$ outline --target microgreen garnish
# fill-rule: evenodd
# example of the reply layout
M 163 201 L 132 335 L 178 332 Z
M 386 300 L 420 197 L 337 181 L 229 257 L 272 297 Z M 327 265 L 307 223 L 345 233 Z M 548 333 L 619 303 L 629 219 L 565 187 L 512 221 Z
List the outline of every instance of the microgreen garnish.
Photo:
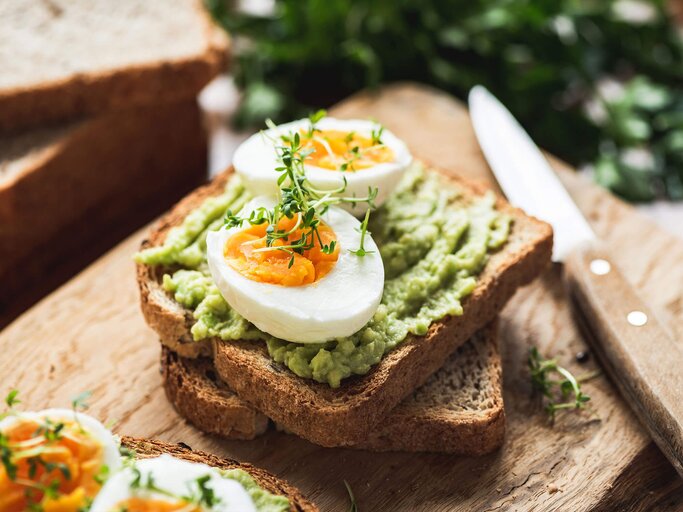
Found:
M 10 409 L 22 402 L 18 399 L 18 397 L 19 391 L 16 389 L 12 389 L 8 394 L 5 399 L 5 403 L 8 408 Z
M 92 391 L 84 391 L 73 398 L 71 402 L 73 411 L 75 412 L 85 410 L 87 410 L 89 406 L 88 406 L 87 402 L 92 395 Z
M 92 506 L 94 499 L 90 497 L 86 497 L 84 505 L 79 508 L 77 512 L 89 512 Z M 122 512 L 126 512 L 125 510 L 123 511 L 119 511 Z
M 367 229 L 368 224 L 369 220 L 370 211 L 369 208 L 366 212 L 364 219 L 361 224 L 360 230 L 361 236 L 359 247 L 357 250 L 348 250 L 352 253 L 356 255 L 361 257 L 374 252 L 375 251 L 369 251 L 365 250 L 364 245 L 366 235 L 369 233 Z
M 361 155 L 359 146 L 355 146 L 350 149 L 350 155 L 349 159 L 340 166 L 340 170 L 344 172 L 348 170 L 356 170 L 353 166 L 354 162 L 361 158 Z
M 289 266 L 293 265 L 296 254 L 301 254 L 314 247 L 316 240 L 324 254 L 334 253 L 336 242 L 324 243 L 318 230 L 321 222 L 320 216 L 325 214 L 330 206 L 346 203 L 352 204 L 367 203 L 368 209 L 362 230 L 361 247 L 353 253 L 362 256 L 369 253 L 362 248 L 370 210 L 375 208 L 374 201 L 378 192 L 377 188 L 369 188 L 367 197 L 339 197 L 346 189 L 347 183 L 345 178 L 338 189 L 322 190 L 315 187 L 308 181 L 305 171 L 304 161 L 315 149 L 305 147 L 300 132 L 282 134 L 278 139 L 270 139 L 277 144 L 275 148 L 280 165 L 275 170 L 279 175 L 277 181 L 279 189 L 279 202 L 271 209 L 263 207 L 255 209 L 248 217 L 241 217 L 228 210 L 224 218 L 224 225 L 229 228 L 242 226 L 246 222 L 252 225 L 268 223 L 265 238 L 266 246 L 255 250 L 261 252 L 277 250 L 285 252 L 290 255 Z M 315 125 L 325 115 L 325 111 L 320 111 L 310 117 L 311 124 L 308 133 L 311 134 L 316 130 Z M 294 226 L 289 229 L 278 229 L 278 222 L 285 218 L 291 219 L 297 216 Z M 273 129 L 273 123 L 266 123 Z M 290 239 L 293 235 L 299 238 Z
M 0 420 L 1 420 L 16 413 L 15 409 L 16 405 L 20 404 L 22 402 L 18 398 L 19 391 L 15 389 L 11 389 L 4 399 L 4 402 L 7 409 L 0 413 Z
M 109 478 L 110 474 L 110 469 L 108 465 L 104 464 L 103 464 L 99 469 L 97 473 L 94 475 L 94 479 L 98 484 L 103 485 L 105 481 Z
M 43 511 L 42 501 L 44 497 L 55 499 L 60 497 L 60 487 L 63 480 L 70 481 L 74 477 L 68 464 L 51 460 L 54 454 L 59 452 L 60 448 L 57 444 L 68 435 L 69 423 L 46 417 L 40 420 L 29 420 L 37 422 L 37 427 L 29 439 L 12 440 L 8 433 L 0 432 L 0 463 L 9 479 L 22 487 L 28 510 L 39 512 Z M 2 418 L 12 415 L 21 417 L 14 407 L 19 404 L 18 391 L 13 389 L 9 392 L 4 401 L 8 409 L 0 416 Z M 72 400 L 72 408 L 74 412 L 74 420 L 82 432 L 84 431 L 78 420 L 77 411 L 88 407 L 85 402 L 91 394 L 88 392 L 80 394 Z M 96 482 L 102 484 L 108 475 L 108 467 L 103 465 L 94 477 Z M 90 502 L 86 500 L 79 509 L 79 512 L 89 510 Z M 25 464 L 22 468 L 21 463 Z
M 350 505 L 349 512 L 358 512 L 358 507 L 353 492 L 349 483 L 345 480 L 344 479 L 344 484 L 347 490 L 348 495 L 349 497 Z
M 366 151 L 370 151 L 374 149 L 378 146 L 384 146 L 381 138 L 384 130 L 384 126 L 377 124 L 371 131 L 371 146 L 362 150 L 359 146 L 349 147 L 354 140 L 355 132 L 350 132 L 346 135 L 345 140 L 348 149 L 349 155 L 348 159 L 340 167 L 340 171 L 344 172 L 348 170 L 355 170 L 354 164 L 357 160 L 361 159 Z
M 319 121 L 326 117 L 327 113 L 325 109 L 321 109 L 316 112 L 309 115 L 309 129 L 307 133 L 308 138 L 313 138 L 314 132 L 318 130 L 316 126 Z
M 208 474 L 197 478 L 194 482 L 196 485 L 196 489 L 192 489 L 191 494 L 182 498 L 184 501 L 201 506 L 202 505 L 211 508 L 219 504 L 222 501 L 216 496 L 214 490 L 207 485 L 211 479 L 211 475 Z
M 570 372 L 559 365 L 556 359 L 543 359 L 535 346 L 530 348 L 528 362 L 533 387 L 547 399 L 545 410 L 553 422 L 557 411 L 565 409 L 582 409 L 591 398 L 581 390 L 580 382 L 592 377 L 593 375 L 583 378 L 577 378 Z M 554 374 L 558 374 L 561 378 L 557 380 L 550 378 Z
M 189 493 L 185 495 L 180 495 L 162 488 L 157 485 L 152 472 L 144 474 L 134 465 L 129 467 L 132 472 L 133 477 L 130 483 L 130 489 L 137 491 L 150 491 L 190 504 L 207 507 L 212 510 L 221 503 L 221 499 L 216 495 L 214 490 L 208 485 L 211 479 L 211 474 L 203 475 L 195 479 L 188 485 Z
M 13 450 L 12 450 L 8 436 L 1 432 L 0 433 L 0 460 L 10 480 L 15 480 L 17 475 L 17 466 L 14 461 L 12 455 Z
M 378 125 L 377 127 L 372 129 L 371 131 L 371 135 L 372 145 L 379 145 L 383 144 L 381 138 L 383 134 L 384 129 L 384 125 Z
M 125 446 L 121 445 L 119 447 L 119 453 L 121 457 L 122 461 L 122 465 L 125 467 L 130 467 L 134 466 L 135 461 L 136 453 L 135 451 Z
M 43 436 L 48 443 L 54 443 L 63 438 L 62 433 L 66 425 L 62 422 L 55 422 L 49 418 L 45 418 L 43 423 L 36 431 L 36 436 Z
M 92 395 L 92 391 L 84 391 L 74 397 L 71 402 L 72 408 L 74 415 L 74 420 L 78 425 L 81 431 L 81 432 L 85 432 L 80 422 L 80 419 L 77 413 L 80 411 L 87 410 L 89 406 L 88 407 L 87 401 Z

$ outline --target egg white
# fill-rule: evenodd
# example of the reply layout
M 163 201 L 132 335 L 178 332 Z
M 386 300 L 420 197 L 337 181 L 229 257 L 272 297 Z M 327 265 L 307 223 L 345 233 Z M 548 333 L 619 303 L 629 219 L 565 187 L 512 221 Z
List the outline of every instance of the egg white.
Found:
M 24 421 L 31 421 L 42 422 L 48 419 L 54 422 L 73 422 L 77 421 L 86 432 L 90 435 L 102 446 L 103 452 L 103 459 L 102 463 L 108 467 L 110 474 L 119 470 L 121 466 L 121 459 L 119 451 L 119 443 L 117 439 L 101 422 L 89 415 L 64 408 L 52 408 L 36 412 L 21 412 L 15 415 L 9 416 L 0 421 L 0 432 L 3 432 Z
M 305 172 L 308 179 L 314 187 L 325 190 L 338 189 L 343 183 L 343 178 L 347 179 L 347 187 L 342 197 L 367 197 L 369 187 L 378 187 L 378 194 L 374 204 L 380 206 L 397 186 L 405 170 L 412 161 L 412 157 L 406 145 L 390 131 L 385 129 L 382 134 L 382 142 L 394 152 L 394 160 L 363 169 L 345 172 L 321 168 L 309 164 L 305 164 Z M 278 163 L 275 145 L 280 145 L 279 136 L 308 128 L 310 124 L 308 118 L 280 125 L 253 135 L 237 148 L 233 158 L 233 164 L 236 172 L 242 177 L 250 191 L 255 195 L 275 195 L 278 189 L 277 180 L 279 175 L 274 169 L 282 164 Z M 346 132 L 352 131 L 370 138 L 372 130 L 377 128 L 378 124 L 367 120 L 342 120 L 329 117 L 325 117 L 315 125 L 322 130 L 338 130 Z M 359 217 L 365 214 L 367 204 L 360 203 L 354 206 L 342 203 L 341 207 Z
M 158 457 L 136 461 L 135 466 L 142 475 L 142 482 L 147 481 L 148 475 L 151 474 L 156 486 L 175 495 L 186 495 L 197 486 L 192 487 L 198 478 L 210 475 L 207 486 L 211 488 L 220 502 L 214 509 L 223 512 L 256 512 L 256 508 L 250 496 L 241 484 L 234 480 L 223 477 L 216 469 L 205 464 L 188 462 L 165 454 Z M 90 512 L 109 512 L 115 509 L 116 505 L 129 498 L 135 497 L 159 500 L 173 503 L 177 500 L 159 492 L 130 488 L 135 476 L 131 468 L 126 468 L 110 478 L 103 487 L 92 505 Z
M 379 250 L 369 234 L 365 236 L 364 247 L 369 253 L 361 257 L 349 252 L 358 249 L 360 242 L 360 221 L 342 209 L 332 207 L 321 219 L 335 231 L 340 256 L 331 271 L 316 282 L 300 286 L 284 286 L 254 281 L 242 275 L 228 264 L 224 256 L 224 247 L 230 236 L 243 228 L 238 227 L 211 232 L 207 237 L 207 256 L 209 268 L 214 282 L 229 305 L 250 322 L 263 331 L 277 338 L 298 343 L 313 343 L 351 335 L 363 327 L 375 313 L 382 297 L 384 282 L 384 270 Z M 261 196 L 252 200 L 245 206 L 240 215 L 248 216 L 250 212 L 260 207 L 272 208 L 277 200 Z

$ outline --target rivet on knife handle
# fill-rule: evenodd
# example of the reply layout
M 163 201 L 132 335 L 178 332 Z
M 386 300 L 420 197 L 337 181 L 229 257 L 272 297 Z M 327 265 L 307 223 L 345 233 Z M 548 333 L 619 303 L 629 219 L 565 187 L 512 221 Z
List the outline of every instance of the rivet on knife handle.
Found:
M 660 448 L 675 467 L 679 474 L 683 477 L 683 351 L 660 324 L 656 318 L 604 252 L 594 247 L 585 247 L 572 252 L 566 260 L 565 272 L 572 296 L 595 341 L 595 349 L 614 382 L 619 386 L 623 395 Z

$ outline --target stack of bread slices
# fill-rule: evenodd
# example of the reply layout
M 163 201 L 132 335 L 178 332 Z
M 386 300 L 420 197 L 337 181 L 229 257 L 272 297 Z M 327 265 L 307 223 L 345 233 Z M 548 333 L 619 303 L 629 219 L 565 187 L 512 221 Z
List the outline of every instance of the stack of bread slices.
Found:
M 169 269 L 138 263 L 137 274 L 143 315 L 160 338 L 162 375 L 166 393 L 180 415 L 202 431 L 232 439 L 252 439 L 271 428 L 279 428 L 325 447 L 343 446 L 376 451 L 423 451 L 475 455 L 491 452 L 503 443 L 505 426 L 500 357 L 497 344 L 497 315 L 519 287 L 538 277 L 550 260 L 553 232 L 548 225 L 530 217 L 498 197 L 495 208 L 513 218 L 507 243 L 489 258 L 473 292 L 462 301 L 463 314 L 433 323 L 425 336 L 412 335 L 383 357 L 367 374 L 346 379 L 336 388 L 300 377 L 269 357 L 264 344 L 253 340 L 234 340 L 226 342 L 214 337 L 195 342 L 190 331 L 195 320 L 191 311 L 182 307 L 163 287 L 163 275 Z M 190 194 L 161 219 L 143 243 L 142 249 L 163 245 L 170 231 L 206 200 L 221 193 L 234 172 L 230 168 L 212 182 Z M 478 197 L 487 191 L 462 179 L 446 176 L 467 200 Z
M 213 25 L 200 0 L 183 0 L 171 3 L 157 0 L 53 0 L 42 2 L 0 2 L 0 11 L 0 177 L 0 309 L 21 307 L 23 295 L 33 292 L 45 292 L 135 228 L 168 208 L 172 203 L 205 179 L 207 147 L 196 98 L 201 88 L 224 68 L 228 46 L 227 36 Z

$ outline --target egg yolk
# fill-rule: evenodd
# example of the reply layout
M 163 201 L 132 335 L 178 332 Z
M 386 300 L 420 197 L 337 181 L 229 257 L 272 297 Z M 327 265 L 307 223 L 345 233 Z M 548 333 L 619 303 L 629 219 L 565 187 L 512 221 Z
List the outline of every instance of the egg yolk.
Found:
M 186 502 L 171 502 L 153 499 L 134 498 L 130 498 L 120 502 L 110 511 L 115 512 L 123 510 L 127 512 L 173 512 L 177 511 L 188 512 L 201 512 L 202 509 Z
M 355 171 L 368 168 L 381 163 L 389 162 L 394 160 L 394 153 L 391 148 L 354 132 L 347 132 L 335 130 L 315 130 L 310 138 L 308 132 L 302 132 L 302 148 L 315 150 L 304 160 L 306 164 L 330 170 Z
M 38 507 L 45 512 L 77 512 L 85 506 L 89 498 L 93 498 L 101 489 L 96 477 L 103 464 L 103 447 L 75 422 L 52 422 L 44 424 L 33 420 L 26 420 L 19 423 L 2 433 L 4 447 L 10 455 L 10 460 L 13 468 L 9 474 L 7 464 L 0 465 L 0 512 L 19 512 Z
M 336 235 L 330 227 L 321 222 L 317 229 L 318 235 L 313 237 L 309 234 L 306 241 L 306 246 L 312 246 L 301 254 L 296 253 L 292 254 L 275 248 L 292 244 L 301 239 L 303 235 L 302 229 L 295 229 L 298 219 L 298 214 L 289 219 L 285 217 L 277 223 L 277 232 L 292 232 L 286 237 L 275 240 L 270 248 L 266 246 L 266 237 L 267 223 L 253 226 L 235 233 L 228 238 L 223 252 L 228 264 L 242 275 L 254 281 L 285 286 L 298 286 L 312 283 L 320 279 L 332 270 L 339 256 L 339 245 L 335 243 L 334 249 L 329 255 L 323 252 L 322 247 L 336 240 Z

